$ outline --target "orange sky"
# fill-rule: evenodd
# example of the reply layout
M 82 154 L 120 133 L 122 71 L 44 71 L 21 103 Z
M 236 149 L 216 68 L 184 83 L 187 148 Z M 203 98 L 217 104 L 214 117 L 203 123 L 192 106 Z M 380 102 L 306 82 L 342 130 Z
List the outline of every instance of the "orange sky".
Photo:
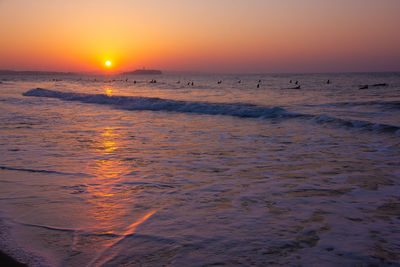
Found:
M 185 70 L 223 72 L 313 72 L 346 71 L 381 71 L 400 70 L 400 35 L 398 30 L 400 23 L 400 1 L 396 0 L 228 0 L 112 0 L 0 0 L 0 69 L 75 71 L 100 71 L 106 69 L 105 62 L 110 59 L 112 71 L 124 71 L 143 67 L 167 70 Z

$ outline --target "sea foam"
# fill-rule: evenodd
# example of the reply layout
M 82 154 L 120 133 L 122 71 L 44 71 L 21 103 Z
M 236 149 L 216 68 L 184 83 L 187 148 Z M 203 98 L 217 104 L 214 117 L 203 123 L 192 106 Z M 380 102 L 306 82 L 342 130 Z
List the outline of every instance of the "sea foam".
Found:
M 110 96 L 103 94 L 91 94 L 67 92 L 63 92 L 39 88 L 38 88 L 27 91 L 22 95 L 26 96 L 47 97 L 60 99 L 70 101 L 77 101 L 86 103 L 103 104 L 129 110 L 138 110 L 161 111 L 178 112 L 211 115 L 226 115 L 238 117 L 259 118 L 294 117 L 302 115 L 289 112 L 279 107 L 272 107 L 272 108 L 243 103 L 217 103 L 194 101 L 187 101 L 135 96 Z
M 69 92 L 64 92 L 40 88 L 36 88 L 23 93 L 24 96 L 31 96 L 55 98 L 68 101 L 76 101 L 86 103 L 109 105 L 118 108 L 129 110 L 140 110 L 157 111 L 176 112 L 209 115 L 224 115 L 245 118 L 301 118 L 311 120 L 320 124 L 332 124 L 344 127 L 377 132 L 400 134 L 400 126 L 376 123 L 366 121 L 338 118 L 327 115 L 313 115 L 290 112 L 280 107 L 267 107 L 246 103 L 220 103 L 193 101 L 188 101 L 136 96 L 111 96 L 103 94 L 93 94 Z

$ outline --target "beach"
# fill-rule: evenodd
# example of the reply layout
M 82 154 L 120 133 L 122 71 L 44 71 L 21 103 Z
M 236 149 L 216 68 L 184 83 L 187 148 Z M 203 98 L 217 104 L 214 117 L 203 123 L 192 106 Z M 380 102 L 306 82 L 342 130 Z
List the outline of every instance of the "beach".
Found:
M 15 267 L 19 266 L 21 267 L 26 265 L 19 262 L 9 256 L 1 251 L 0 252 L 0 262 L 5 266 Z
M 400 73 L 329 73 L 325 74 L 228 74 L 99 75 L 0 75 L 0 183 L 1 249 L 21 256 L 21 261 L 29 266 L 276 266 L 387 266 L 400 264 L 400 194 L 398 189 L 400 174 Z

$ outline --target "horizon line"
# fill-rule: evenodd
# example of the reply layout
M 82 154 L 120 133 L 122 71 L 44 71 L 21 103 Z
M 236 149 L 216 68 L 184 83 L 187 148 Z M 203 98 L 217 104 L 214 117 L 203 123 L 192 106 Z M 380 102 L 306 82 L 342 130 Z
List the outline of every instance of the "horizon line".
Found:
M 211 72 L 191 70 L 170 70 L 166 71 L 162 70 L 162 74 L 161 75 L 165 74 L 169 75 L 174 74 L 180 75 L 178 74 L 206 75 L 270 75 L 285 74 L 289 75 L 291 74 L 295 75 L 304 74 L 346 74 L 377 73 L 399 73 L 400 70 L 380 71 L 343 71 L 321 72 L 314 72 L 310 71 L 302 72 L 241 72 Z M 130 75 L 141 75 L 139 74 L 127 74 L 125 73 L 133 71 L 135 70 L 127 71 L 114 72 L 94 71 L 80 71 L 76 72 L 72 71 L 41 70 L 20 70 L 4 69 L 0 69 L 0 75 L 20 75 L 24 74 L 37 75 L 82 75 L 105 76 Z

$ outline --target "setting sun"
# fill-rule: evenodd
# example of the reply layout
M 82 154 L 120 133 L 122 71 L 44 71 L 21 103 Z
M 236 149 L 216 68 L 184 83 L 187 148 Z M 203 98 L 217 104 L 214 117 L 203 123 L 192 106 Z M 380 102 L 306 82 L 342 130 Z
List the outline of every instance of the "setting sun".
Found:
M 111 61 L 107 61 L 105 62 L 106 66 L 111 66 L 112 62 L 111 64 Z

